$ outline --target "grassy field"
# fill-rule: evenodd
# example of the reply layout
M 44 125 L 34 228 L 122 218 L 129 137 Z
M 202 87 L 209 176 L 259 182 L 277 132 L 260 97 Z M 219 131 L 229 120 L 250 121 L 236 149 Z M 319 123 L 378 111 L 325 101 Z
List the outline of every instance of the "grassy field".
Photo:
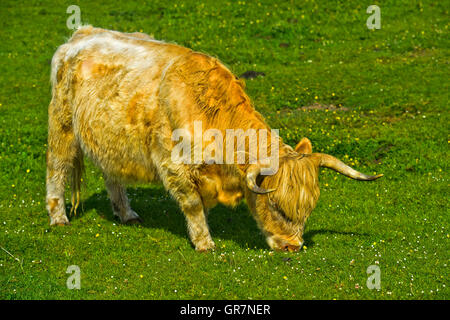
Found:
M 254 1 L 201 1 L 177 2 L 154 0 L 141 4 L 124 1 L 101 4 L 93 1 L 21 1 L 1 0 L 0 9 L 0 299 L 418 299 L 449 299 L 449 124 L 448 94 L 449 86 L 449 11 L 445 2 L 421 1 Z M 71 219 L 72 226 L 50 228 L 45 206 L 45 157 L 47 138 L 47 108 L 50 100 L 49 63 L 54 52 L 72 33 L 66 26 L 67 8 L 71 3 L 80 6 L 82 23 L 122 31 L 140 31 L 219 57 L 237 76 L 249 70 L 264 72 L 265 76 L 246 81 L 248 93 L 256 108 L 291 146 L 305 136 L 311 138 L 315 150 L 333 154 L 364 173 L 385 173 L 382 179 L 367 183 L 351 180 L 328 170 L 321 172 L 321 198 L 306 227 L 304 249 L 297 253 L 271 252 L 244 203 L 234 210 L 218 206 L 210 213 L 209 224 L 218 249 L 206 254 L 196 253 L 188 239 L 184 217 L 161 186 L 130 186 L 128 191 L 132 206 L 145 221 L 141 226 L 121 226 L 113 217 L 100 172 L 88 160 L 83 194 L 83 211 Z M 381 9 L 381 30 L 368 30 L 366 7 L 377 3 Z M 66 288 L 67 267 L 75 264 L 81 269 L 81 290 L 70 290 Z M 369 265 L 379 266 L 381 273 L 381 290 L 369 290 L 366 284 Z

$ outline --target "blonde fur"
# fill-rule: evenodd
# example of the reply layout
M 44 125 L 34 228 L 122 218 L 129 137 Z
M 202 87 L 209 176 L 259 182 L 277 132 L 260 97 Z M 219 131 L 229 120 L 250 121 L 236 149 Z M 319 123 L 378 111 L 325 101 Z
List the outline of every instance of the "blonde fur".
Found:
M 139 222 L 141 218 L 130 208 L 124 185 L 132 183 L 161 182 L 178 203 L 186 218 L 189 235 L 196 249 L 202 251 L 214 248 L 206 220 L 206 211 L 219 203 L 235 207 L 244 196 L 258 224 L 267 237 L 268 244 L 275 249 L 297 250 L 301 247 L 304 224 L 314 207 L 319 195 L 318 176 L 318 163 L 313 156 L 303 156 L 284 143 L 279 137 L 274 137 L 279 145 L 279 171 L 272 176 L 258 177 L 261 187 L 277 189 L 269 195 L 258 195 L 249 190 L 246 177 L 249 164 L 178 164 L 171 161 L 171 151 L 175 145 L 170 136 L 175 129 L 184 128 L 193 133 L 194 121 L 201 121 L 203 132 L 212 128 L 220 130 L 225 138 L 227 129 L 268 129 L 268 141 L 271 141 L 270 129 L 262 117 L 253 107 L 244 90 L 245 84 L 238 79 L 217 59 L 174 44 L 157 41 L 142 33 L 128 34 L 85 26 L 75 32 L 69 41 L 58 48 L 52 60 L 51 80 L 52 84 L 52 100 L 49 106 L 49 130 L 47 160 L 47 207 L 52 225 L 68 224 L 64 203 L 64 184 L 71 176 L 72 192 L 72 209 L 76 212 L 80 198 L 80 182 L 83 165 L 83 155 L 88 156 L 103 172 L 114 213 L 125 223 Z M 306 154 L 311 151 L 309 139 L 296 150 Z M 269 154 L 276 150 L 269 144 Z

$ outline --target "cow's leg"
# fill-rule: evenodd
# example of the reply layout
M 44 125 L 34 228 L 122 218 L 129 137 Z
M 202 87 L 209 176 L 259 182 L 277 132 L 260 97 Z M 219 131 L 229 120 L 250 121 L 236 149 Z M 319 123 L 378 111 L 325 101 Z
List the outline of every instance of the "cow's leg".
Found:
M 105 176 L 105 184 L 109 195 L 113 210 L 114 215 L 119 217 L 122 223 L 129 223 L 129 224 L 142 222 L 142 221 L 138 214 L 134 211 L 130 207 L 128 198 L 126 194 L 126 190 L 121 184 L 117 182 L 113 179 Z
M 46 187 L 47 191 L 46 198 L 46 204 L 50 219 L 50 225 L 63 225 L 70 224 L 66 214 L 64 196 L 66 180 L 70 174 L 74 178 L 80 178 L 82 163 L 82 154 L 78 144 L 74 136 L 70 119 L 66 114 L 62 115 L 64 108 L 60 108 L 52 101 L 49 108 L 49 119 L 48 146 L 46 160 L 47 165 L 46 180 Z
M 165 187 L 171 194 L 175 198 L 184 214 L 186 219 L 189 236 L 197 251 L 206 251 L 212 249 L 214 249 L 215 245 L 211 237 L 207 223 L 206 214 L 202 200 L 196 189 L 196 187 L 191 181 L 188 174 L 181 169 L 183 168 L 171 163 L 167 163 L 162 160 L 158 160 L 161 165 L 158 167 L 159 175 Z M 169 155 L 166 159 L 171 157 Z
M 211 237 L 207 223 L 206 215 L 201 198 L 195 194 L 189 196 L 177 197 L 179 200 L 180 206 L 185 216 L 187 223 L 188 232 L 191 240 L 195 247 L 197 251 L 206 251 L 212 249 L 214 249 L 215 245 Z
M 50 147 L 47 152 L 47 170 L 46 185 L 47 191 L 46 200 L 47 208 L 50 219 L 50 225 L 63 225 L 70 224 L 66 214 L 64 197 L 65 183 L 67 178 L 69 167 L 68 163 L 63 159 L 57 157 Z

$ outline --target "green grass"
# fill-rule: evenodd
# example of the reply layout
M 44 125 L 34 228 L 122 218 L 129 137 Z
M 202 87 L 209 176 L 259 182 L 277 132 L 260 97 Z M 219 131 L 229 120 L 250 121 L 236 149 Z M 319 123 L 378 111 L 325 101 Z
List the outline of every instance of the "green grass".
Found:
M 449 114 L 448 110 L 449 60 L 448 6 L 443 2 L 421 1 L 306 1 L 302 4 L 291 1 L 190 1 L 183 4 L 152 0 L 143 5 L 125 1 L 101 4 L 91 1 L 20 1 L 1 0 L 0 8 L 0 299 L 387 299 L 449 299 L 449 183 L 448 168 Z M 190 245 L 182 213 L 160 186 L 136 186 L 128 188 L 132 206 L 146 221 L 140 226 L 124 226 L 114 220 L 100 172 L 88 161 L 83 192 L 84 211 L 71 219 L 72 226 L 49 228 L 45 205 L 45 156 L 47 136 L 47 107 L 50 100 L 49 63 L 54 50 L 72 34 L 66 26 L 68 4 L 80 5 L 82 23 L 129 32 L 139 30 L 218 57 L 238 75 L 249 70 L 264 72 L 266 76 L 247 81 L 247 91 L 257 108 L 289 144 L 294 145 L 304 136 L 311 138 L 315 150 L 332 154 L 366 173 L 385 173 L 385 178 L 369 183 L 353 181 L 326 169 L 321 175 L 321 198 L 307 225 L 304 237 L 307 249 L 297 253 L 271 252 L 244 204 L 235 209 L 216 207 L 208 218 L 217 249 L 213 252 L 199 255 Z M 369 31 L 366 26 L 366 7 L 377 3 L 381 9 L 381 30 Z M 381 290 L 369 290 L 366 286 L 368 266 L 376 264 L 381 269 Z M 77 264 L 81 270 L 81 290 L 68 290 L 66 268 Z M 338 106 L 337 110 L 306 110 L 301 108 L 316 103 Z

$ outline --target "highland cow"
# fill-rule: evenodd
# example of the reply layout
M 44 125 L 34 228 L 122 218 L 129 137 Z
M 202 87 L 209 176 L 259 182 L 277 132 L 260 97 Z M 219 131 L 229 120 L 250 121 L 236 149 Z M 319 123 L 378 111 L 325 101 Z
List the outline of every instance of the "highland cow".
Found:
M 78 29 L 67 43 L 59 47 L 53 57 L 51 69 L 52 97 L 49 107 L 47 166 L 47 208 L 52 226 L 69 224 L 64 202 L 65 182 L 70 179 L 72 190 L 72 210 L 76 212 L 80 199 L 80 184 L 83 167 L 83 156 L 88 156 L 102 171 L 114 214 L 124 223 L 140 222 L 140 218 L 129 205 L 125 185 L 138 182 L 143 183 L 160 182 L 178 203 L 186 218 L 190 239 L 197 250 L 203 251 L 215 248 L 207 224 L 207 210 L 219 203 L 235 207 L 244 197 L 271 249 L 295 251 L 302 247 L 304 226 L 319 197 L 318 167 L 328 167 L 354 179 L 373 180 L 382 175 L 368 176 L 356 171 L 330 155 L 313 153 L 310 141 L 305 138 L 294 148 L 283 143 L 280 137 L 274 135 L 262 117 L 254 108 L 244 90 L 244 83 L 236 77 L 217 59 L 174 44 L 158 41 L 142 33 L 124 33 L 86 26 Z M 268 158 L 262 159 L 253 153 L 262 151 L 260 145 L 252 152 L 247 141 L 243 150 L 233 149 L 232 159 L 242 150 L 246 156 L 244 162 L 232 162 L 220 163 L 212 161 L 195 162 L 191 164 L 174 162 L 171 155 L 175 145 L 172 133 L 181 128 L 193 132 L 194 122 L 201 124 L 203 130 L 213 129 L 222 133 L 223 138 L 227 130 L 266 130 L 270 142 L 266 145 Z M 269 176 L 261 172 L 275 162 L 278 169 Z M 194 138 L 193 148 L 206 148 L 205 141 L 197 145 Z

